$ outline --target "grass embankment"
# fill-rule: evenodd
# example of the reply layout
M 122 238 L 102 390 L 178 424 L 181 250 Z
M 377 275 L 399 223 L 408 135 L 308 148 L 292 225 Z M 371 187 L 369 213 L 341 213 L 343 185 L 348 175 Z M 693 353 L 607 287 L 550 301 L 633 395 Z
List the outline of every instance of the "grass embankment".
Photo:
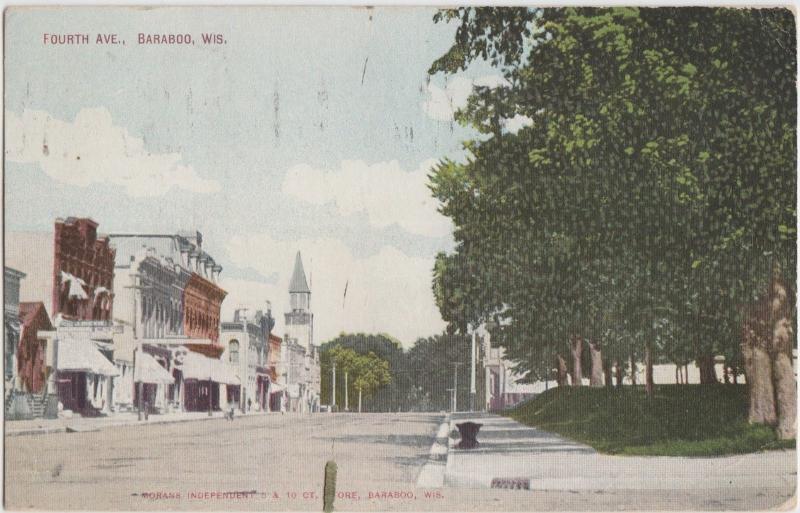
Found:
M 795 441 L 777 441 L 773 429 L 762 425 L 750 425 L 747 421 L 748 399 L 746 385 L 662 385 L 655 387 L 653 398 L 647 399 L 643 386 L 625 386 L 620 389 L 577 387 L 557 387 L 510 411 L 506 414 L 520 422 L 585 443 L 604 453 L 635 455 L 689 456 L 710 456 L 795 447 Z

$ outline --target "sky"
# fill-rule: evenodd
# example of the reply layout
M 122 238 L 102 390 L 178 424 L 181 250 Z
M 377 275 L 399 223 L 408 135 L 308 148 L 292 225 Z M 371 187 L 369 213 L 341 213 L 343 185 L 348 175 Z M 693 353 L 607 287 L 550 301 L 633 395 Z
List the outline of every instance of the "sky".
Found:
M 95 8 L 13 8 L 6 12 L 5 180 L 4 215 L 6 231 L 51 231 L 55 217 L 84 216 L 97 220 L 101 232 L 173 233 L 191 228 L 203 232 L 203 246 L 223 268 L 220 285 L 229 292 L 221 312 L 226 320 L 236 307 L 261 308 L 268 299 L 278 317 L 277 334 L 282 334 L 282 313 L 288 306 L 288 284 L 296 251 L 301 251 L 312 292 L 316 344 L 345 332 L 387 332 L 409 347 L 416 338 L 440 333 L 445 327 L 431 293 L 431 271 L 435 254 L 453 248 L 452 223 L 440 214 L 426 184 L 431 167 L 441 158 L 463 159 L 462 142 L 475 134 L 453 122 L 453 111 L 464 104 L 474 84 L 503 86 L 500 76 L 484 65 L 455 76 L 427 76 L 429 65 L 450 47 L 456 26 L 432 23 L 434 8 L 361 7 Z M 139 34 L 192 34 L 194 45 L 138 45 Z M 90 45 L 45 45 L 44 34 L 89 33 Z M 122 45 L 95 45 L 96 34 L 116 34 Z M 222 34 L 225 44 L 203 45 L 201 33 Z

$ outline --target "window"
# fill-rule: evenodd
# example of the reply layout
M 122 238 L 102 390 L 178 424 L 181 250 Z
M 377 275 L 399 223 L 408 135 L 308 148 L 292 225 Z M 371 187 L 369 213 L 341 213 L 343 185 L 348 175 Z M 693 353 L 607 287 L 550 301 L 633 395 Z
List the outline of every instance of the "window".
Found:
M 239 363 L 239 342 L 236 340 L 231 340 L 229 344 L 230 362 L 235 364 Z

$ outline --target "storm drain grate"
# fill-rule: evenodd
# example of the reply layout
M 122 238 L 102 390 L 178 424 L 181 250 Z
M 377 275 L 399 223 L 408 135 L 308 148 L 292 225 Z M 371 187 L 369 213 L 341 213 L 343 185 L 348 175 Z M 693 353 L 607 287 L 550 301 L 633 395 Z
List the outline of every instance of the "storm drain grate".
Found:
M 493 478 L 491 484 L 491 488 L 504 489 L 519 489 L 530 490 L 530 478 Z

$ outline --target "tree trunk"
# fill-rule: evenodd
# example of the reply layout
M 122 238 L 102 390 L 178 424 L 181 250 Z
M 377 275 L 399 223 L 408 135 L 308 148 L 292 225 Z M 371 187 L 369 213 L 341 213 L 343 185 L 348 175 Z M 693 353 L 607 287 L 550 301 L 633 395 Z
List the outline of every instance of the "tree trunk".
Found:
M 603 369 L 604 373 L 605 385 L 608 389 L 609 388 L 613 387 L 613 378 L 611 361 L 607 359 L 603 361 Z
M 653 393 L 653 366 L 651 350 L 649 344 L 647 344 L 645 350 L 645 364 L 646 368 L 645 375 L 645 389 L 647 397 L 652 397 Z
M 730 378 L 729 369 L 727 364 L 726 362 L 723 366 L 723 382 L 726 384 L 730 384 Z
M 636 376 L 637 368 L 635 359 L 634 355 L 630 355 L 630 364 L 631 382 L 632 386 L 637 384 Z
M 571 340 L 570 347 L 573 362 L 572 369 L 572 386 L 582 386 L 582 370 L 581 366 L 582 344 L 583 341 L 581 337 L 577 336 L 573 336 Z
M 681 377 L 679 371 L 679 366 L 676 365 L 675 372 L 675 378 L 676 384 L 681 384 Z
M 358 404 L 358 412 L 361 413 L 362 409 L 362 391 L 359 387 Z
M 750 394 L 750 409 L 748 417 L 750 422 L 777 426 L 777 435 L 782 438 L 794 438 L 796 434 L 796 385 L 792 367 L 793 324 L 792 320 L 793 308 L 789 290 L 781 279 L 780 267 L 774 263 L 767 292 L 751 308 L 745 317 L 741 346 L 744 362 L 745 374 Z
M 700 374 L 700 384 L 714 384 L 718 383 L 715 368 L 714 358 L 713 354 L 704 354 L 697 358 L 697 364 Z
M 603 387 L 603 363 L 601 350 L 596 342 L 592 340 L 588 340 L 588 346 L 590 351 L 591 363 L 590 386 L 595 387 Z
M 614 362 L 616 377 L 616 386 L 620 388 L 623 384 L 623 368 L 621 364 L 618 360 L 615 360 Z
M 557 373 L 556 378 L 558 386 L 565 386 L 568 384 L 567 375 L 568 374 L 566 361 L 561 355 L 557 355 L 556 358 Z
M 773 281 L 772 292 L 774 298 L 772 302 L 773 314 L 772 344 L 774 352 L 773 361 L 773 380 L 775 392 L 775 400 L 778 419 L 776 432 L 780 439 L 796 439 L 797 399 L 796 381 L 794 376 L 792 352 L 793 340 L 792 333 L 793 325 L 791 317 L 792 313 L 787 287 L 777 279 Z

